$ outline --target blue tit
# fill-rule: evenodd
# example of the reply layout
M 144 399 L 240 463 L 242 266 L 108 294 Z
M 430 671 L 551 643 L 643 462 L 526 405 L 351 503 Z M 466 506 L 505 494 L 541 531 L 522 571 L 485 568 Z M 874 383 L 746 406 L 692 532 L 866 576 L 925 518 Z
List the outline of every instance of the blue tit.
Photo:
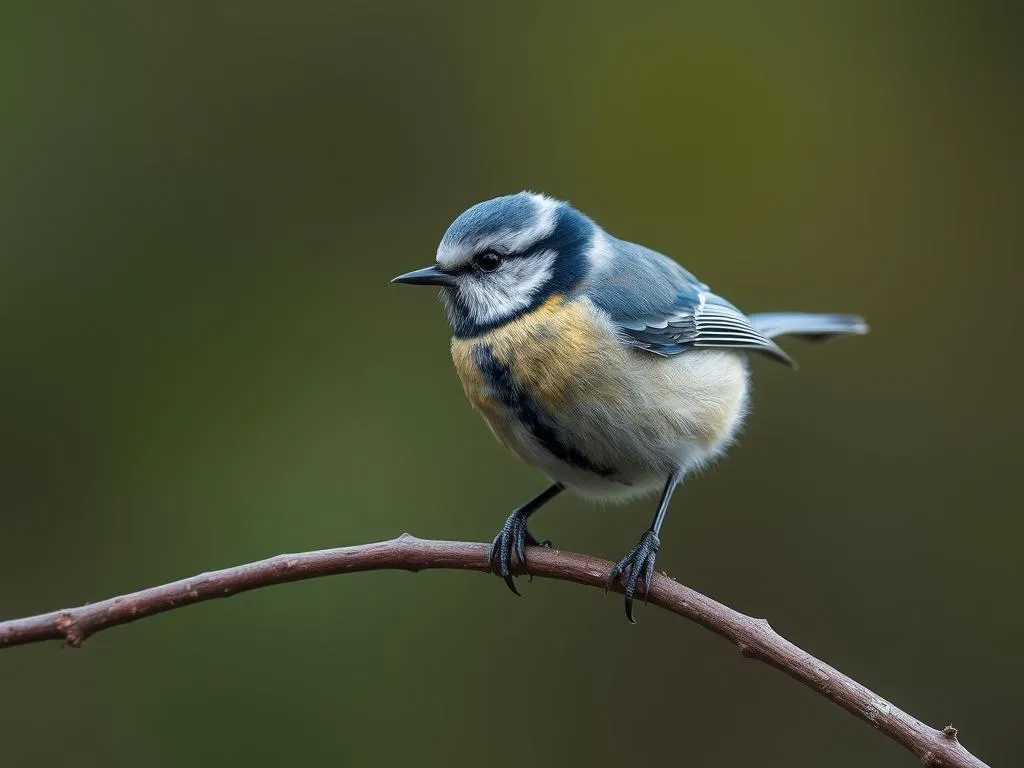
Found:
M 814 339 L 867 333 L 865 321 L 856 315 L 777 312 L 746 315 L 670 258 L 648 248 L 614 237 L 569 204 L 525 191 L 476 204 L 458 216 L 443 235 L 433 265 L 396 277 L 394 283 L 438 286 L 452 331 L 451 356 L 468 397 L 502 444 L 552 480 L 550 487 L 510 514 L 489 550 L 492 569 L 519 595 L 512 573 L 512 554 L 525 566 L 525 545 L 539 545 L 526 524 L 535 511 L 566 489 L 600 500 L 626 499 L 662 491 L 651 526 L 609 574 L 608 585 L 623 577 L 626 615 L 633 622 L 633 599 L 641 582 L 646 596 L 653 576 L 660 533 L 673 492 L 684 477 L 722 454 L 738 433 L 749 407 L 748 356 L 752 352 L 791 366 L 794 360 L 774 342 L 778 336 L 793 335 Z

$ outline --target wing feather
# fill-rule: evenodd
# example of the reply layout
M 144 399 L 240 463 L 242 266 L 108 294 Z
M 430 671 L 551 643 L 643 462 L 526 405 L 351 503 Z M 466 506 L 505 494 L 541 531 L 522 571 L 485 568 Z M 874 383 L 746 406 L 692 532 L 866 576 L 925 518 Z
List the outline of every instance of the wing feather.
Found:
M 633 347 L 662 356 L 673 356 L 691 349 L 744 349 L 764 354 L 793 366 L 793 361 L 768 336 L 763 333 L 739 310 L 673 261 L 655 251 L 627 242 L 610 238 L 618 254 L 590 286 L 587 294 L 596 305 L 608 313 L 623 342 Z

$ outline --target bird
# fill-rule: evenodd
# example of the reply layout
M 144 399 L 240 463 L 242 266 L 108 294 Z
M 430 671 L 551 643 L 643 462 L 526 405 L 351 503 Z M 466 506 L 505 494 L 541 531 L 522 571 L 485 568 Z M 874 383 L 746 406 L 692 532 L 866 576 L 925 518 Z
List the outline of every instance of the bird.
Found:
M 661 492 L 653 519 L 637 543 L 608 573 L 607 589 L 621 580 L 626 618 L 634 623 L 633 602 L 641 585 L 645 601 L 650 592 L 663 524 L 673 494 L 685 477 L 722 455 L 738 435 L 750 405 L 749 356 L 755 354 L 795 368 L 794 360 L 774 341 L 781 336 L 801 336 L 813 340 L 864 334 L 869 329 L 861 315 L 769 312 L 746 315 L 667 255 L 614 236 L 569 203 L 526 190 L 477 203 L 460 214 L 443 234 L 432 265 L 394 277 L 392 283 L 438 287 L 451 330 L 451 357 L 466 394 L 500 443 L 551 480 L 545 490 L 510 513 L 487 553 L 489 566 L 518 595 L 512 557 L 527 571 L 526 546 L 551 545 L 536 539 L 527 526 L 532 514 L 566 490 L 597 501 L 624 501 Z

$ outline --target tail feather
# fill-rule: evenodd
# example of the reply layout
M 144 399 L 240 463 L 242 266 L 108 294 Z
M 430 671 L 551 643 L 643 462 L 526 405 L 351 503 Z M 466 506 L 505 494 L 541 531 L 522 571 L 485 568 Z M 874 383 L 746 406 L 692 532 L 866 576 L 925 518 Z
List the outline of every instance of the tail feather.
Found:
M 869 328 L 863 318 L 857 315 L 837 314 L 822 314 L 791 312 L 768 312 L 749 315 L 750 320 L 757 330 L 767 337 L 772 339 L 785 335 L 801 336 L 814 341 L 819 341 L 838 336 L 857 335 L 867 334 Z

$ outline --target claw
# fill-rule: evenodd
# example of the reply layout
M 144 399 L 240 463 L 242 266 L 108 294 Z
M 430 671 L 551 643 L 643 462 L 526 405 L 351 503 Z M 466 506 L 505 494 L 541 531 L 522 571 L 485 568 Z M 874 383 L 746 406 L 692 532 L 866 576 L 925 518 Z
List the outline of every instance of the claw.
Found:
M 521 594 L 518 590 L 513 576 L 511 573 L 506 573 L 504 576 L 504 580 L 509 589 L 517 596 L 521 596 Z
M 633 601 L 638 584 L 643 580 L 645 604 L 648 599 L 653 578 L 656 554 L 661 546 L 655 531 L 649 530 L 643 536 L 640 541 L 611 571 L 606 584 L 606 593 L 621 575 L 628 574 L 624 590 L 624 606 L 627 619 L 632 623 L 636 623 L 633 614 Z
M 645 605 L 648 604 L 655 567 L 655 560 L 652 556 L 647 563 L 644 574 L 644 601 Z
M 515 550 L 516 556 L 521 566 L 526 564 L 525 547 L 524 537 L 520 536 L 515 536 Z
M 529 514 L 518 508 L 509 517 L 492 543 L 489 552 L 489 563 L 492 572 L 500 576 L 513 593 L 521 597 L 512 570 L 512 555 L 516 558 L 521 568 L 526 568 L 526 546 L 544 546 L 528 531 L 526 519 Z M 545 544 L 550 547 L 550 540 Z M 531 581 L 533 576 L 528 574 Z
M 625 609 L 626 615 L 630 623 L 636 624 L 633 614 L 633 602 L 639 575 L 639 564 L 631 562 L 630 573 L 625 592 Z

